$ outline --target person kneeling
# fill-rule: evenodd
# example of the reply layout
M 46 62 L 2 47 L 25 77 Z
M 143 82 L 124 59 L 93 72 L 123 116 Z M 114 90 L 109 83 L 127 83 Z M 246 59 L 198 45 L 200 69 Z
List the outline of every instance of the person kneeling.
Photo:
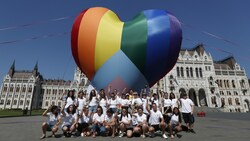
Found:
M 93 116 L 93 120 L 92 118 L 93 122 L 93 132 L 92 137 L 95 138 L 96 136 L 96 134 L 98 134 L 102 136 L 105 136 L 106 134 L 106 130 L 104 124 L 105 116 L 104 118 L 103 110 L 101 106 L 98 106 L 97 109 L 97 114 L 96 112 Z
M 132 121 L 131 116 L 127 111 L 127 110 L 128 109 L 124 108 L 123 107 L 122 112 L 119 116 L 118 114 L 119 128 L 120 130 L 119 137 L 123 137 L 123 136 L 125 132 L 128 138 L 132 137 L 132 133 L 133 135 L 132 130 L 133 128 L 131 126 Z

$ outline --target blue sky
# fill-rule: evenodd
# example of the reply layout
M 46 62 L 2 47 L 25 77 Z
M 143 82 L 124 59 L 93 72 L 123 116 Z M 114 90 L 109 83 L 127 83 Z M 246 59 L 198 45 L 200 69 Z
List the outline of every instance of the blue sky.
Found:
M 75 63 L 71 53 L 70 36 L 71 28 L 75 17 L 83 10 L 90 7 L 100 6 L 108 8 L 117 13 L 124 22 L 132 19 L 136 15 L 143 10 L 150 9 L 164 9 L 173 13 L 183 24 L 183 37 L 182 48 L 193 48 L 198 43 L 202 43 L 206 46 L 206 51 L 212 54 L 214 60 L 219 60 L 231 55 L 219 50 L 220 49 L 232 53 L 238 63 L 246 70 L 249 78 L 250 72 L 250 25 L 250 8 L 249 10 L 250 1 L 246 0 L 237 1 L 235 0 L 211 0 L 207 1 L 195 0 L 52 0 L 1 0 L 0 9 L 0 82 L 7 73 L 14 59 L 16 61 L 16 70 L 32 70 L 37 60 L 40 73 L 46 78 L 55 79 L 61 79 L 72 80 L 75 67 Z M 209 32 L 223 39 L 219 39 L 203 32 Z M 3 43 L 8 41 L 18 41 L 13 43 Z M 58 18 L 67 17 L 64 19 L 58 19 Z M 49 37 L 44 35 L 52 35 Z M 33 38 L 40 37 L 37 39 Z M 228 42 L 223 40 L 228 40 Z

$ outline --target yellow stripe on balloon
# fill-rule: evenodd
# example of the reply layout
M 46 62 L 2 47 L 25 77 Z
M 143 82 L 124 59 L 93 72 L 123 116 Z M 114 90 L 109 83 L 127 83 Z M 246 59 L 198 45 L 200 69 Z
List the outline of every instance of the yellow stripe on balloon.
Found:
M 124 23 L 120 21 L 116 14 L 111 11 L 107 11 L 103 16 L 100 22 L 98 29 L 96 41 L 95 56 L 95 69 L 96 71 L 111 57 L 119 50 L 120 50 L 121 42 L 121 38 L 122 34 L 123 26 Z

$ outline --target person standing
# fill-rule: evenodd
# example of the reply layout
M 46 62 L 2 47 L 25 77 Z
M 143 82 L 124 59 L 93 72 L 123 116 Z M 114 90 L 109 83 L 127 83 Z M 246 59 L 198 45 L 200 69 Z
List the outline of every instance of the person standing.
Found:
M 181 107 L 181 110 L 184 121 L 186 124 L 188 128 L 188 132 L 189 131 L 193 133 L 195 133 L 194 129 L 193 131 L 194 119 L 194 115 L 193 117 L 194 109 L 194 104 L 192 100 L 188 98 L 186 93 L 184 93 L 183 96 L 184 97 L 179 99 Z

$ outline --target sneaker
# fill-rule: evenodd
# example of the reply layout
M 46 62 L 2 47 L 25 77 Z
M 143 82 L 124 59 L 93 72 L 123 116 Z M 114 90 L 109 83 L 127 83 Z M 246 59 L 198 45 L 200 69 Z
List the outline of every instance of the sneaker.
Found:
M 81 133 L 81 137 L 84 137 L 84 133 Z
M 161 136 L 165 139 L 167 139 L 168 138 L 166 134 L 164 134 Z
M 150 133 L 149 136 L 150 138 L 154 138 L 155 136 L 155 134 L 154 133 Z
M 145 135 L 141 135 L 142 138 L 146 138 L 146 136 Z
M 43 134 L 40 138 L 41 139 L 43 139 L 47 136 Z
M 121 133 L 119 135 L 120 138 L 124 136 L 123 135 L 125 134 Z

